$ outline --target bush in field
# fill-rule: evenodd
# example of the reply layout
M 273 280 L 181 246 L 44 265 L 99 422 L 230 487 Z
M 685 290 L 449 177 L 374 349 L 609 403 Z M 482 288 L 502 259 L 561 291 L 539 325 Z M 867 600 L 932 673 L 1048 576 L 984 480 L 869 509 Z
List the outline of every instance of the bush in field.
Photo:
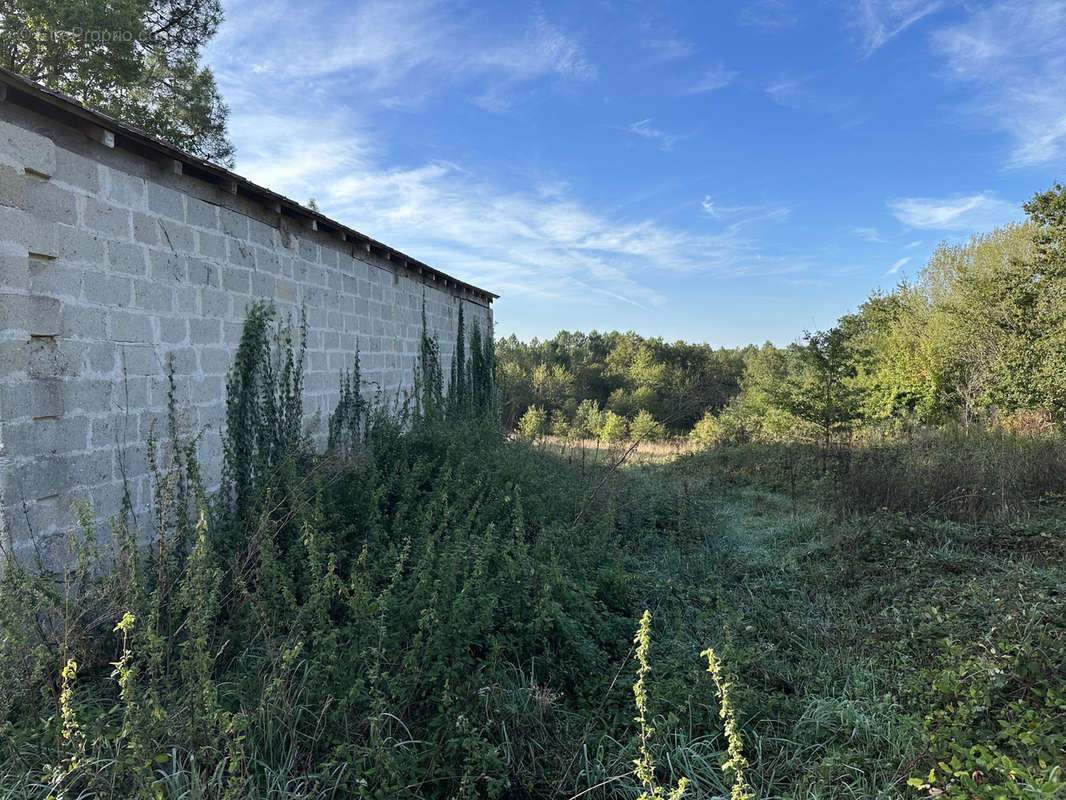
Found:
M 547 431 L 547 425 L 548 421 L 547 414 L 544 409 L 538 406 L 530 406 L 522 417 L 519 423 L 519 432 L 522 438 L 532 441 L 541 436 Z
M 573 428 L 566 414 L 562 410 L 557 410 L 550 413 L 549 430 L 552 436 L 558 437 L 564 439 L 570 439 L 574 436 Z
M 599 435 L 600 440 L 606 443 L 616 443 L 626 440 L 629 433 L 628 424 L 625 417 L 612 411 L 607 411 L 604 417 L 603 424 L 600 430 Z
M 721 440 L 722 432 L 722 425 L 709 410 L 695 425 L 689 435 L 689 442 L 697 447 L 704 448 L 713 446 Z
M 573 426 L 576 435 L 581 438 L 599 438 L 604 420 L 604 413 L 595 399 L 586 399 L 579 404 L 575 412 Z
M 629 424 L 629 435 L 634 441 L 653 442 L 660 441 L 663 437 L 663 427 L 648 410 L 640 410 Z

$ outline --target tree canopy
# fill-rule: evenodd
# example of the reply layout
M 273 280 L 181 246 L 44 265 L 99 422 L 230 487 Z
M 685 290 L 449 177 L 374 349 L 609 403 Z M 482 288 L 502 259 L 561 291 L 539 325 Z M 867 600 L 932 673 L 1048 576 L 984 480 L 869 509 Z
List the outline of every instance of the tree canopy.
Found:
M 647 430 L 649 416 L 675 434 L 691 431 L 700 442 L 724 438 L 744 440 L 808 436 L 828 444 L 833 437 L 866 426 L 890 426 L 906 420 L 933 425 L 996 422 L 1011 425 L 1024 418 L 1038 427 L 1066 423 L 1066 188 L 1058 185 L 1025 203 L 1026 222 L 1007 225 L 958 244 L 941 243 L 918 278 L 872 294 L 855 312 L 843 315 L 836 325 L 783 348 L 767 344 L 734 349 L 640 337 L 634 333 L 560 333 L 551 340 L 522 343 L 512 336 L 500 342 L 500 383 L 513 421 L 534 403 L 552 413 L 561 430 L 598 437 L 608 410 Z
M 222 19 L 220 0 L 8 0 L 0 13 L 0 65 L 67 94 L 82 103 L 117 118 L 203 158 L 232 166 L 234 150 L 226 135 L 228 109 L 221 99 L 211 70 L 199 64 L 204 45 L 214 35 Z

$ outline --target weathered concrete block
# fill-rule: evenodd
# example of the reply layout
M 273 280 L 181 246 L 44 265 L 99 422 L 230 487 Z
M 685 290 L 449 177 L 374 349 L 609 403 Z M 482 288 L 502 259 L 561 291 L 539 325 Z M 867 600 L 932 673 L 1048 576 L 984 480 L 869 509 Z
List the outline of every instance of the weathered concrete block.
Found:
M 50 138 L 18 126 L 0 120 L 0 160 L 9 165 L 23 168 L 44 176 L 53 176 L 56 165 L 56 149 L 54 143 Z
M 108 274 L 91 271 L 86 271 L 83 282 L 85 299 L 91 303 L 111 306 L 126 307 L 131 305 L 133 281 L 128 277 Z
M 210 230 L 217 230 L 219 226 L 219 207 L 196 198 L 186 197 L 186 221 L 189 225 Z
M 55 181 L 63 183 L 93 194 L 99 192 L 100 186 L 99 174 L 101 167 L 97 162 L 84 156 L 58 146 L 55 150 L 55 168 L 51 178 Z
M 109 241 L 107 244 L 108 260 L 112 271 L 130 275 L 139 276 L 147 274 L 147 267 L 148 249 L 142 244 Z
M 210 317 L 218 319 L 228 316 L 230 305 L 230 294 L 225 291 L 206 288 L 200 289 L 200 313 L 205 317 Z
M 218 288 L 220 281 L 220 271 L 218 265 L 212 262 L 197 258 L 191 258 L 188 262 L 188 280 L 190 284 L 197 286 L 202 286 Z
M 142 177 L 136 176 L 114 169 L 105 169 L 109 178 L 109 188 L 107 194 L 107 198 L 111 203 L 136 209 L 146 209 L 146 180 Z
M 106 241 L 95 233 L 77 228 L 69 228 L 64 226 L 56 229 L 57 253 L 57 258 L 72 262 L 97 265 L 104 262 L 106 251 L 105 245 Z
M 160 341 L 166 343 L 176 344 L 185 342 L 188 337 L 188 321 L 183 317 L 162 317 L 159 321 L 159 333 Z
M 220 208 L 220 230 L 227 236 L 238 240 L 243 243 L 247 244 L 249 240 L 249 220 L 247 216 L 231 209 L 225 208 Z
M 61 303 L 57 298 L 37 295 L 30 295 L 27 299 L 27 321 L 25 326 L 27 333 L 31 336 L 58 336 L 62 329 Z
M 24 208 L 26 176 L 22 169 L 6 164 L 0 164 L 0 205 L 21 209 Z
M 0 290 L 29 290 L 29 260 L 26 251 L 21 247 L 0 245 Z
M 182 223 L 174 221 L 168 221 L 156 218 L 155 225 L 159 232 L 159 245 L 173 252 L 190 254 L 197 252 L 197 234 L 194 229 Z
M 224 375 L 232 365 L 233 355 L 228 348 L 216 347 L 207 347 L 199 350 L 199 357 L 200 371 L 205 375 Z
M 173 308 L 174 296 L 173 289 L 154 280 L 144 280 L 138 279 L 133 282 L 134 294 L 134 307 L 157 312 L 171 312 Z
M 133 376 L 157 376 L 165 370 L 165 366 L 159 358 L 153 344 L 122 344 L 119 348 L 120 369 L 124 375 Z
M 197 231 L 197 252 L 201 255 L 206 258 L 217 260 L 224 260 L 226 257 L 226 238 L 220 235 L 204 231 Z
M 248 294 L 251 286 L 250 277 L 250 270 L 229 266 L 223 268 L 222 275 L 222 285 L 227 291 Z
M 95 198 L 89 196 L 86 200 L 85 211 L 85 223 L 88 228 L 111 238 L 127 241 L 132 240 L 132 212 L 128 209 L 102 202 Z
M 261 298 L 272 298 L 276 296 L 276 280 L 274 276 L 256 271 L 252 273 L 251 290 L 252 294 Z M 295 300 L 295 298 L 290 299 Z
M 89 422 L 87 418 L 78 416 L 70 417 L 46 416 L 6 427 L 4 432 L 5 446 L 10 452 L 36 458 L 44 456 L 72 454 L 84 451 L 88 448 Z
M 57 378 L 50 379 L 34 379 L 22 381 L 16 384 L 0 385 L 0 407 L 8 421 L 21 418 L 30 419 L 61 416 L 65 411 L 64 392 L 64 381 Z
M 255 259 L 254 248 L 245 241 L 231 238 L 227 238 L 227 260 L 231 264 L 243 267 L 250 270 L 255 268 Z
M 150 180 L 147 186 L 147 199 L 149 211 L 160 216 L 183 223 L 185 219 L 185 195 L 177 191 Z
M 27 295 L 2 293 L 0 297 L 0 329 L 15 331 L 23 331 L 30 336 L 54 336 L 59 334 L 62 328 L 60 310 L 60 303 L 57 299 L 38 295 Z
M 161 244 L 172 247 L 167 241 L 160 242 L 161 235 L 160 222 L 157 217 L 133 210 L 132 215 L 133 237 L 135 241 L 143 244 L 154 245 Z
M 154 335 L 151 317 L 142 313 L 132 313 L 125 311 L 114 309 L 108 313 L 111 340 L 118 342 L 132 342 L 137 343 L 154 342 Z
M 68 411 L 89 414 L 103 413 L 111 410 L 112 391 L 116 388 L 111 381 L 103 380 L 83 380 L 69 381 L 66 387 L 66 406 Z
M 250 241 L 272 251 L 276 246 L 275 237 L 277 232 L 275 227 L 253 219 L 248 219 L 249 233 L 249 237 Z
M 69 338 L 91 340 L 97 340 L 107 338 L 108 319 L 110 314 L 102 314 L 99 308 L 67 304 L 62 307 L 62 335 Z
M 197 349 L 190 347 L 183 347 L 168 351 L 164 363 L 168 365 L 172 363 L 176 375 L 191 376 L 197 374 Z
M 219 344 L 222 340 L 222 321 L 218 319 L 194 318 L 189 320 L 189 337 L 192 344 L 197 345 L 209 345 Z
M 99 376 L 109 376 L 114 374 L 116 370 L 118 349 L 113 342 L 95 342 L 88 345 L 86 353 L 86 359 L 88 371 Z
M 23 465 L 14 471 L 15 493 L 26 501 L 39 500 L 65 492 L 72 487 L 71 470 L 71 458 L 53 455 L 41 457 Z
M 77 223 L 77 196 L 69 189 L 48 180 L 30 177 L 24 180 L 24 208 L 27 213 L 41 219 L 72 226 Z
M 30 253 L 54 258 L 57 254 L 57 226 L 49 221 L 27 213 L 22 210 L 0 205 L 0 241 L 19 243 Z

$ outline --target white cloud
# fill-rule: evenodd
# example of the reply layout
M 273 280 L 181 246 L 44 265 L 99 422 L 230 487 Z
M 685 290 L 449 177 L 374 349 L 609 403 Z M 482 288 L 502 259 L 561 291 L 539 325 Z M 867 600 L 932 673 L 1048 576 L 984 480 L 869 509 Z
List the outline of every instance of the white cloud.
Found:
M 647 41 L 645 45 L 657 61 L 679 61 L 691 57 L 697 50 L 695 43 L 688 39 L 674 35 L 662 35 Z
M 676 148 L 677 143 L 689 137 L 687 135 L 673 134 L 651 126 L 652 119 L 648 118 L 630 124 L 626 129 L 630 133 L 657 143 L 662 150 L 669 152 Z
M 922 244 L 922 240 L 917 240 L 909 243 L 905 245 L 905 249 L 914 249 Z
M 986 6 L 967 18 L 936 33 L 934 39 L 936 47 L 946 59 L 952 80 L 977 90 L 967 110 L 987 118 L 992 126 L 1006 131 L 1015 141 L 1010 166 L 1037 166 L 1061 161 L 1066 154 L 1066 48 L 1066 3 L 1062 0 L 1008 0 Z
M 740 25 L 765 29 L 777 29 L 791 27 L 798 23 L 799 17 L 785 0 L 756 0 L 752 2 L 748 2 L 739 13 L 737 18 Z
M 891 275 L 895 274 L 903 267 L 911 261 L 913 257 L 902 257 L 895 262 L 892 266 L 884 275 Z
M 446 0 L 371 0 L 339 6 L 316 0 L 303 3 L 298 15 L 282 0 L 230 0 L 226 5 L 226 20 L 206 52 L 229 100 L 231 84 L 239 84 L 247 72 L 279 82 L 303 84 L 305 90 L 331 94 L 340 90 L 371 95 L 390 107 L 419 106 L 449 88 L 462 87 L 482 106 L 492 111 L 506 110 L 516 89 L 543 78 L 581 83 L 597 78 L 597 67 L 587 59 L 580 43 L 539 14 L 527 20 L 518 19 L 512 31 L 477 25 L 478 13 L 457 13 Z
M 861 238 L 868 242 L 875 243 L 885 243 L 886 240 L 881 236 L 876 228 L 870 227 L 857 227 L 852 229 L 852 234 Z
M 791 209 L 783 206 L 759 205 L 722 206 L 714 202 L 709 194 L 705 196 L 701 203 L 701 207 L 708 215 L 717 220 L 733 219 L 728 230 L 737 231 L 747 225 L 764 221 L 779 221 L 789 217 Z
M 386 166 L 387 154 L 341 109 L 333 115 L 315 118 L 298 112 L 257 116 L 234 113 L 233 136 L 238 145 L 238 172 L 300 201 L 314 195 L 324 213 L 454 275 L 514 299 L 593 304 L 619 301 L 646 308 L 665 308 L 665 298 L 654 286 L 663 274 L 716 275 L 777 275 L 806 269 L 807 261 L 784 254 L 767 254 L 759 242 L 740 230 L 761 220 L 782 220 L 789 210 L 754 206 L 727 208 L 740 217 L 718 234 L 698 235 L 646 219 L 622 218 L 590 208 L 578 200 L 565 182 L 533 179 L 527 186 L 505 188 L 460 164 L 437 160 L 402 167 Z
M 703 75 L 684 90 L 684 94 L 700 94 L 717 90 L 725 87 L 732 83 L 739 74 L 737 71 L 727 68 L 720 62 L 704 71 Z
M 912 228 L 968 232 L 985 231 L 1021 216 L 1015 205 L 999 199 L 989 192 L 972 195 L 947 198 L 900 198 L 887 201 L 887 205 L 892 214 L 902 223 Z
M 943 0 L 860 0 L 856 2 L 848 1 L 847 6 L 849 13 L 846 24 L 857 32 L 860 48 L 865 56 L 869 57 L 889 41 L 894 38 L 925 17 L 937 11 L 944 6 Z

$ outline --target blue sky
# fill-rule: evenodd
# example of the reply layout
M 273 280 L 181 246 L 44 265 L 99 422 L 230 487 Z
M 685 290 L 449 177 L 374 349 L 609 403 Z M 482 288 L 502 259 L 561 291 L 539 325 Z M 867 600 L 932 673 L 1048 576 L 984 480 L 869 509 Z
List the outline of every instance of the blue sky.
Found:
M 538 2 L 226 0 L 226 20 L 206 52 L 229 106 L 238 173 L 301 201 L 314 197 L 324 213 L 450 273 L 502 295 L 495 308 L 497 334 L 547 337 L 559 330 L 617 329 L 728 346 L 770 339 L 782 345 L 854 308 L 873 290 L 919 272 L 935 246 L 1022 217 L 1021 203 L 1066 175 L 1066 0 L 753 0 L 749 2 Z

